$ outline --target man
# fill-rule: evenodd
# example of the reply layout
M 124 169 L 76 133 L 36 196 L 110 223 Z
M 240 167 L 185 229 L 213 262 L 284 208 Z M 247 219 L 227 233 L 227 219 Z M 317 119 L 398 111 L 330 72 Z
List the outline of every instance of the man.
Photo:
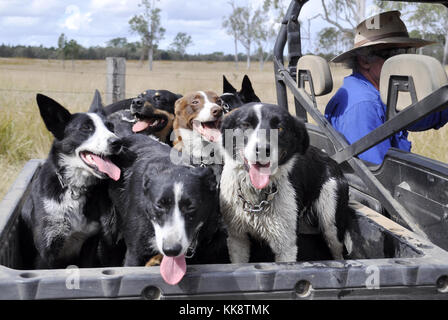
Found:
M 334 58 L 332 62 L 343 62 L 353 70 L 352 74 L 344 79 L 343 85 L 330 100 L 325 111 L 325 115 L 334 128 L 343 134 L 350 144 L 355 142 L 382 124 L 386 121 L 386 107 L 380 97 L 379 84 L 381 69 L 386 59 L 396 54 L 413 53 L 415 49 L 433 43 L 429 41 L 409 37 L 406 27 L 400 18 L 400 11 L 389 11 L 381 14 L 374 18 L 379 19 L 379 27 L 375 28 L 372 18 L 366 19 L 357 26 L 354 44 L 354 48 Z M 361 159 L 377 164 L 381 164 L 388 149 L 392 147 L 407 151 L 411 151 L 411 142 L 407 139 L 408 135 L 407 130 L 414 131 L 421 131 L 431 129 L 438 129 L 448 122 L 448 110 L 431 114 L 404 130 L 394 135 L 359 155 Z

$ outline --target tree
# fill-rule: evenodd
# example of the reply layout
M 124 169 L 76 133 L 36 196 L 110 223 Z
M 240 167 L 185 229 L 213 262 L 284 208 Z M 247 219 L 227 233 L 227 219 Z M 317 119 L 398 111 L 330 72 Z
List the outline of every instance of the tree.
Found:
M 149 1 L 151 0 L 142 0 L 138 7 L 142 7 L 143 12 L 138 15 L 134 15 L 129 21 L 130 27 L 132 32 L 139 34 L 141 36 L 143 48 L 148 50 L 148 54 L 149 68 L 152 72 L 152 66 L 154 50 L 159 41 L 164 37 L 165 29 L 161 25 L 160 18 L 160 14 L 161 10 L 155 7 L 155 0 Z M 144 54 L 142 51 L 142 57 Z
M 348 34 L 341 34 L 336 28 L 332 27 L 326 27 L 321 30 L 318 34 L 318 42 L 319 52 L 326 54 L 335 55 L 341 53 L 345 48 L 349 47 L 353 40 L 352 38 L 348 38 Z
M 127 44 L 127 39 L 123 37 L 117 37 L 112 39 L 107 42 L 107 46 L 115 48 L 124 48 L 126 47 L 128 43 Z
M 58 55 L 62 60 L 62 64 L 64 69 L 65 67 L 65 53 L 64 48 L 67 42 L 67 38 L 66 38 L 64 33 L 63 33 L 59 36 L 58 41 Z
M 183 32 L 178 32 L 170 46 L 172 47 L 174 51 L 178 52 L 181 56 L 184 56 L 187 47 L 193 44 L 193 42 L 191 36 Z
M 240 28 L 238 26 L 238 17 L 240 14 L 241 8 L 236 8 L 234 3 L 233 1 L 228 3 L 234 8 L 232 12 L 228 17 L 224 17 L 223 20 L 222 24 L 223 28 L 225 28 L 227 34 L 233 36 L 234 42 L 234 46 L 235 52 L 234 56 L 236 69 L 238 69 L 238 46 L 239 32 Z
M 80 51 L 82 47 L 76 41 L 76 40 L 71 39 L 73 40 L 68 41 L 64 47 L 64 52 L 65 56 L 70 57 L 72 61 L 72 67 L 74 70 L 74 60 L 77 58 Z
M 274 38 L 277 33 L 275 31 L 272 24 L 271 25 L 266 18 L 265 23 L 264 23 L 258 27 L 255 31 L 255 42 L 257 45 L 256 53 L 257 51 L 258 58 L 260 65 L 260 70 L 263 70 L 264 64 L 270 57 L 273 52 L 273 48 L 272 44 L 274 43 Z
M 338 48 L 337 44 L 338 40 L 338 31 L 333 27 L 326 27 L 328 28 L 323 28 L 318 34 L 318 45 L 320 49 L 319 52 L 329 54 L 337 54 L 338 52 Z
M 447 63 L 448 53 L 448 10 L 445 6 L 441 5 L 431 4 L 417 4 L 415 12 L 411 16 L 409 20 L 414 26 L 423 26 L 423 38 L 426 39 L 430 38 L 430 34 L 438 34 L 443 35 L 444 41 L 444 46 L 442 63 L 445 65 Z
M 264 14 L 264 11 L 260 8 L 254 10 L 249 4 L 247 7 L 235 7 L 234 12 L 234 21 L 235 27 L 237 31 L 238 36 L 238 40 L 243 46 L 246 50 L 247 60 L 247 69 L 251 68 L 250 67 L 250 61 L 251 51 L 252 45 L 256 40 L 263 32 L 264 22 L 266 18 Z
M 404 17 L 405 15 L 411 26 L 415 27 L 419 32 L 420 37 L 427 40 L 436 40 L 441 37 L 443 46 L 443 54 L 442 63 L 445 65 L 448 61 L 448 9 L 444 6 L 440 4 L 420 3 L 411 4 L 399 3 L 401 2 L 386 4 L 376 0 L 375 3 L 383 10 L 399 10 L 402 14 Z M 420 48 L 420 53 L 423 53 L 423 48 Z
M 332 25 L 341 35 L 342 39 L 351 39 L 350 45 L 353 43 L 355 28 L 361 21 L 365 19 L 366 11 L 366 0 L 321 0 L 322 8 L 325 14 L 319 14 L 319 16 Z

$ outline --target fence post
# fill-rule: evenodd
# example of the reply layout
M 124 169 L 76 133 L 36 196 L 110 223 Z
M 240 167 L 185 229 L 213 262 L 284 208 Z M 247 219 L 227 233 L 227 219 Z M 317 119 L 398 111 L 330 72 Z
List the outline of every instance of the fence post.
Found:
M 125 58 L 119 57 L 106 57 L 107 68 L 106 81 L 106 104 L 109 104 L 125 99 L 125 82 L 126 66 L 126 62 Z

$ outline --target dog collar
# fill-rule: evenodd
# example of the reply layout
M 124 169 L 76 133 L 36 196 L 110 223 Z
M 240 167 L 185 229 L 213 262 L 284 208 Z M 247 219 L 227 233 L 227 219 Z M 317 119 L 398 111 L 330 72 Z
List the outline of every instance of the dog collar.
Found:
M 87 192 L 87 187 L 79 187 L 79 188 L 71 186 L 67 183 L 66 184 L 65 180 L 62 175 L 59 171 L 56 171 L 56 175 L 61 186 L 63 190 L 65 189 L 69 189 L 70 191 L 71 198 L 74 200 L 78 200 L 83 194 Z
M 270 188 L 268 190 L 264 191 L 263 192 L 263 198 L 265 199 L 261 200 L 258 204 L 255 204 L 245 199 L 242 192 L 241 187 L 241 185 L 239 185 L 237 192 L 239 198 L 242 200 L 243 204 L 243 210 L 247 213 L 258 213 L 266 211 L 271 205 L 272 201 L 277 193 L 278 193 L 278 189 L 276 185 L 277 184 L 272 184 Z
M 56 171 L 56 175 L 60 184 L 63 189 L 67 188 L 67 184 L 65 183 L 63 178 L 59 171 Z
M 226 113 L 230 112 L 230 108 L 229 104 L 228 104 L 224 102 L 223 102 L 221 106 L 222 106 L 224 113 Z

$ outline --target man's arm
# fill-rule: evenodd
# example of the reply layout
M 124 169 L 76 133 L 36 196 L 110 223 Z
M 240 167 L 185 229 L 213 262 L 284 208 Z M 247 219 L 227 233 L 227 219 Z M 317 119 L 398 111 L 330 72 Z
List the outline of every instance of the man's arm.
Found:
M 448 121 L 448 109 L 442 111 L 430 114 L 416 123 L 408 127 L 407 130 L 412 131 L 422 131 L 430 129 L 438 129 L 445 125 Z
M 366 102 L 361 102 L 350 107 L 350 110 L 349 110 L 343 114 L 345 115 L 336 121 L 336 129 L 344 135 L 350 144 L 351 144 L 358 140 L 384 123 L 385 117 L 382 107 L 378 104 L 373 103 L 370 101 L 364 101 Z M 389 138 L 364 152 L 358 156 L 361 159 L 377 164 L 381 164 L 387 151 L 391 146 L 391 139 Z

